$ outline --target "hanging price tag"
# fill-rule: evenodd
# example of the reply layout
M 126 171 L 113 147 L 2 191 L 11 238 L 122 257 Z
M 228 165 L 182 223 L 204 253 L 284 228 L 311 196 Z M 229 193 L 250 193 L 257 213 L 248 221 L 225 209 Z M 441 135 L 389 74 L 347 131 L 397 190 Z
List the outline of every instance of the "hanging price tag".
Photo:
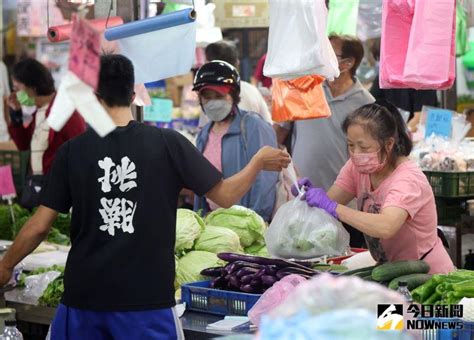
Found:
M 440 109 L 429 109 L 427 114 L 426 129 L 425 138 L 429 137 L 433 134 L 439 136 L 450 138 L 452 133 L 452 111 L 448 110 Z

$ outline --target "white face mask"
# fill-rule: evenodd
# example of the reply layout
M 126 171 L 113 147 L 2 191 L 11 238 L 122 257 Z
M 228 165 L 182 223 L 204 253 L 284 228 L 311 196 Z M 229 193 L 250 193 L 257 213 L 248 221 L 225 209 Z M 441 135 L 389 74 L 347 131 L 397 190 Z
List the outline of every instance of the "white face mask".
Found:
M 207 103 L 203 104 L 203 112 L 207 115 L 209 119 L 215 122 L 219 122 L 225 119 L 231 112 L 233 104 L 226 100 L 222 99 L 215 99 L 213 100 L 209 100 Z

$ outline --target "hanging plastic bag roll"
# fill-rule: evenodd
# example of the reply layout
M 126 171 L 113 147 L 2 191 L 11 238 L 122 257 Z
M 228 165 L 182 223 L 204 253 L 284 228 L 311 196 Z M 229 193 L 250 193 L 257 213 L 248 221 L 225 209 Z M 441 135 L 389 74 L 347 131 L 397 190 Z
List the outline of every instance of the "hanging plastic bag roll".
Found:
M 59 42 L 69 40 L 71 34 L 72 28 L 72 24 L 66 24 L 64 25 L 54 26 L 49 28 L 47 34 L 48 38 L 50 42 Z M 89 20 L 88 23 L 92 25 L 97 31 L 102 32 L 106 30 L 106 26 L 111 27 L 118 26 L 123 24 L 123 19 L 119 16 L 109 17 L 108 22 L 106 18 L 95 19 L 93 20 Z
M 157 16 L 154 17 L 128 23 L 115 27 L 106 30 L 104 34 L 105 38 L 109 41 L 117 40 L 126 38 L 151 32 L 168 28 L 193 22 L 196 20 L 196 12 L 191 8 Z

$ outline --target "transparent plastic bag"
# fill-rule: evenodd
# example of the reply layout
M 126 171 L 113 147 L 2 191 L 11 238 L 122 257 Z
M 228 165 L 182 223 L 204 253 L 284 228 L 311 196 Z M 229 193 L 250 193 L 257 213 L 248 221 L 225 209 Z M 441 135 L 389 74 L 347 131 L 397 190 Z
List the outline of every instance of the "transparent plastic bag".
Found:
M 268 50 L 264 68 L 264 76 L 289 80 L 308 75 L 320 75 L 331 80 L 339 75 L 337 58 L 326 34 L 327 10 L 323 1 L 301 0 L 269 0 L 269 29 Z
M 286 298 L 298 285 L 307 280 L 299 275 L 293 274 L 284 277 L 270 288 L 266 291 L 264 293 L 253 307 L 249 310 L 248 315 L 249 319 L 254 325 L 259 326 L 262 316 L 270 312 L 286 299 Z
M 349 234 L 344 228 L 341 223 L 321 209 L 308 206 L 306 202 L 301 200 L 300 196 L 282 205 L 276 214 L 265 236 L 266 245 L 269 252 L 272 256 L 291 259 L 310 259 L 324 255 L 344 255 L 349 249 Z
M 51 282 L 62 274 L 58 271 L 51 271 L 41 274 L 33 275 L 26 277 L 25 282 L 25 289 L 17 289 L 5 293 L 6 300 L 33 305 L 37 305 L 39 299 L 43 294 L 45 290 Z

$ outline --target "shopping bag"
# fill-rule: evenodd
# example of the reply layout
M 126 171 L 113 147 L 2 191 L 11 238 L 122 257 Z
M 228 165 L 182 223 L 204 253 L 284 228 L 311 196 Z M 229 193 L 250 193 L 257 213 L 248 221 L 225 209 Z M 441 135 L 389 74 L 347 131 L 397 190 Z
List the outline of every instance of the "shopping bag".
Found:
M 272 96 L 272 119 L 277 122 L 322 118 L 328 118 L 331 114 L 330 110 L 326 100 L 322 86 L 324 78 L 315 75 L 302 77 L 294 80 L 286 81 L 278 79 L 273 79 Z
M 349 35 L 356 36 L 357 30 L 357 23 L 359 11 L 359 0 L 330 0 L 329 5 L 328 17 L 327 32 L 329 34 Z
M 456 6 L 456 56 L 462 56 L 467 53 L 469 49 L 468 40 L 468 34 L 467 29 L 468 31 L 467 20 L 467 12 L 462 3 L 458 0 Z
M 290 259 L 311 259 L 325 255 L 344 255 L 349 249 L 349 235 L 340 222 L 323 210 L 318 208 L 308 206 L 307 202 L 302 200 L 300 195 L 279 208 L 265 235 L 265 240 L 269 254 L 275 257 Z
M 359 0 L 359 11 L 357 23 L 357 36 L 363 41 L 370 39 L 378 38 L 381 36 L 382 16 L 382 0 Z
M 380 88 L 449 89 L 455 80 L 455 2 L 451 0 L 440 0 L 431 2 L 407 0 L 388 0 L 383 2 L 382 33 L 380 69 Z
M 264 69 L 264 76 L 289 80 L 307 75 L 318 74 L 330 80 L 339 75 L 337 59 L 326 34 L 327 10 L 323 1 L 295 0 L 269 0 L 269 30 L 268 49 Z

